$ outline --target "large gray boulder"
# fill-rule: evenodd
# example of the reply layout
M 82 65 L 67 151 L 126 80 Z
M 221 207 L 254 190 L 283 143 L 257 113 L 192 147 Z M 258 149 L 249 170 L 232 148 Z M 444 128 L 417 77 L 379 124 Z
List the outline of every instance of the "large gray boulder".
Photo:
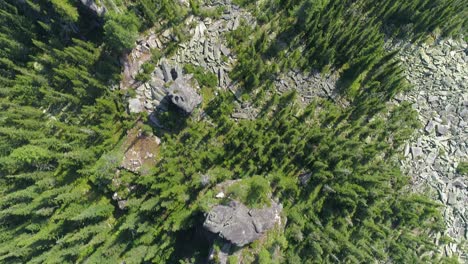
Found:
M 187 114 L 192 113 L 195 108 L 202 102 L 202 97 L 196 92 L 199 90 L 198 85 L 196 81 L 192 75 L 186 75 L 182 77 L 179 77 L 174 81 L 171 84 L 168 89 L 168 96 L 172 103 L 182 110 Z
M 95 0 L 80 0 L 83 5 L 87 7 L 87 8 L 98 16 L 101 16 L 106 13 L 107 9 L 106 8 L 100 0 L 98 0 L 96 1 L 100 4 L 97 4 Z
M 133 98 L 129 100 L 129 106 L 128 106 L 130 114 L 131 113 L 138 113 L 143 112 L 144 108 L 144 106 L 140 99 L 136 98 Z
M 228 241 L 238 247 L 241 247 L 256 240 L 269 229 L 273 228 L 276 224 L 281 222 L 280 214 L 282 210 L 282 206 L 271 200 L 271 207 L 256 209 L 250 209 L 241 203 L 236 201 L 232 201 L 227 205 L 216 205 L 208 214 L 204 223 L 204 228 L 213 233 L 217 234 L 222 238 Z

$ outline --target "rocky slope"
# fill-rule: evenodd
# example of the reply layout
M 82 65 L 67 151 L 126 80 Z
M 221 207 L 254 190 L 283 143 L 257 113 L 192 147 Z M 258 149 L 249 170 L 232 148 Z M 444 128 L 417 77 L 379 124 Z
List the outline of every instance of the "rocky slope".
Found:
M 457 172 L 457 167 L 460 162 L 468 160 L 468 56 L 467 43 L 451 40 L 445 40 L 429 45 L 423 45 L 419 46 L 399 43 L 394 46 L 402 49 L 400 56 L 401 60 L 406 67 L 405 77 L 414 87 L 405 94 L 397 96 L 396 100 L 412 102 L 414 109 L 418 112 L 420 121 L 423 126 L 417 133 L 414 139 L 406 145 L 404 152 L 404 158 L 401 162 L 401 168 L 412 176 L 413 186 L 418 190 L 423 192 L 429 187 L 435 199 L 443 204 L 443 215 L 448 228 L 444 234 L 436 234 L 435 239 L 439 240 L 442 235 L 446 235 L 454 239 L 454 243 L 451 243 L 443 248 L 443 253 L 447 255 L 460 255 L 462 261 L 468 261 L 468 250 L 464 244 L 468 236 L 468 175 L 463 175 Z
M 424 192 L 428 187 L 432 192 L 434 198 L 443 204 L 443 213 L 448 229 L 442 234 L 435 234 L 434 239 L 438 240 L 445 234 L 455 240 L 441 250 L 447 255 L 459 255 L 462 261 L 468 261 L 468 249 L 463 245 L 468 236 L 468 176 L 457 173 L 457 167 L 460 162 L 468 160 L 468 67 L 467 43 L 450 40 L 438 42 L 432 45 L 413 45 L 405 43 L 391 43 L 389 47 L 403 49 L 399 56 L 406 69 L 407 80 L 414 86 L 412 90 L 395 98 L 397 102 L 410 101 L 419 114 L 419 118 L 423 126 L 412 141 L 406 145 L 401 162 L 402 170 L 411 175 L 415 189 Z M 223 33 L 237 29 L 241 20 L 256 24 L 252 16 L 228 0 L 206 2 L 207 7 L 215 8 L 222 5 L 225 9 L 220 19 L 189 17 L 185 23 L 191 27 L 189 41 L 181 43 L 173 56 L 162 59 L 152 74 L 152 81 L 142 84 L 134 80 L 144 62 L 150 59 L 151 49 L 162 49 L 169 43 L 176 40 L 170 29 L 159 34 L 151 33 L 141 40 L 124 63 L 126 77 L 121 85 L 122 89 L 132 88 L 136 90 L 137 97 L 130 100 L 130 108 L 137 112 L 151 112 L 159 106 L 162 100 L 167 94 L 165 84 L 169 81 L 167 76 L 173 72 L 181 77 L 183 64 L 194 64 L 214 73 L 218 76 L 219 88 L 235 90 L 228 75 L 236 61 L 236 57 L 227 46 Z M 304 103 L 308 103 L 314 96 L 337 100 L 336 85 L 339 76 L 335 74 L 323 76 L 318 73 L 307 74 L 296 71 L 291 71 L 278 77 L 275 83 L 277 93 L 283 93 L 291 89 L 296 89 Z M 245 102 L 236 108 L 233 118 L 240 119 L 252 119 L 256 117 L 256 109 Z
M 121 59 L 124 66 L 124 79 L 120 85 L 121 89 L 131 88 L 136 90 L 136 98 L 130 99 L 129 104 L 130 112 L 141 112 L 146 111 L 150 113 L 160 106 L 162 100 L 167 93 L 164 84 L 170 81 L 167 77 L 173 69 L 175 75 L 181 75 L 183 66 L 189 64 L 202 67 L 206 70 L 217 75 L 220 88 L 225 89 L 231 84 L 228 74 L 232 69 L 236 59 L 235 55 L 228 49 L 224 34 L 237 28 L 243 20 L 250 24 L 255 23 L 253 17 L 247 12 L 243 10 L 229 0 L 222 1 L 206 1 L 204 8 L 215 9 L 221 6 L 224 10 L 219 19 L 190 16 L 183 23 L 190 29 L 188 41 L 179 44 L 174 55 L 161 58 L 157 66 L 151 75 L 151 80 L 146 83 L 141 83 L 135 80 L 138 73 L 142 71 L 141 66 L 147 61 L 151 59 L 151 50 L 161 50 L 171 43 L 178 40 L 170 28 L 160 33 L 149 32 L 147 36 L 139 40 L 137 46 L 129 55 Z

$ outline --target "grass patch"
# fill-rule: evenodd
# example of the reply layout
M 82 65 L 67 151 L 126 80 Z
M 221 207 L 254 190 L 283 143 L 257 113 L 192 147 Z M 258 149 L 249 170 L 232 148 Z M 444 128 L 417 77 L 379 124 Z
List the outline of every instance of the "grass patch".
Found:
M 206 109 L 205 108 L 208 104 L 214 97 L 214 94 L 213 89 L 205 86 L 204 85 L 201 89 L 201 95 L 203 100 L 202 103 L 202 109 Z
M 228 196 L 229 196 L 240 201 L 250 208 L 258 208 L 262 207 L 266 205 L 270 206 L 270 198 L 271 188 L 268 180 L 263 177 L 259 176 L 253 176 L 253 177 L 237 182 L 230 186 L 227 191 Z
M 457 168 L 457 172 L 463 175 L 468 175 L 468 162 L 464 161 L 459 163 Z
M 211 72 L 206 71 L 203 67 L 199 66 L 195 66 L 191 64 L 186 64 L 184 67 L 184 71 L 189 74 L 193 74 L 195 79 L 196 79 L 201 87 L 205 86 L 209 88 L 214 88 L 218 85 L 218 80 L 217 75 Z

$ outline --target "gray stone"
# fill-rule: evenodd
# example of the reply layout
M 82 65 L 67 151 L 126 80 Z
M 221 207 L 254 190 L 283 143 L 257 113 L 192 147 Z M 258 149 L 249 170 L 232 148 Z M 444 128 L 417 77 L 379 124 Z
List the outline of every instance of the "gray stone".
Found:
M 437 158 L 437 154 L 433 152 L 431 152 L 427 157 L 425 163 L 426 161 L 426 164 L 430 166 L 434 163 L 436 158 Z
M 203 174 L 202 176 L 201 174 L 200 182 L 203 187 L 205 187 L 209 185 L 211 181 L 211 177 L 209 175 L 205 174 Z
M 271 200 L 271 207 L 258 209 L 250 209 L 241 203 L 236 201 L 232 201 L 227 205 L 215 205 L 208 214 L 203 225 L 209 232 L 217 234 L 222 238 L 239 247 L 241 247 L 258 239 L 263 233 L 272 228 L 281 221 L 280 214 L 282 210 L 282 206 Z
M 427 133 L 431 133 L 433 131 L 435 126 L 433 122 L 432 121 L 428 121 L 427 125 L 424 127 L 426 128 L 424 128 Z
M 144 108 L 142 102 L 137 98 L 133 98 L 129 100 L 129 112 L 132 113 L 138 113 L 143 112 Z
M 422 61 L 423 61 L 427 64 L 431 64 L 431 60 L 429 56 L 423 51 L 425 50 L 421 50 L 420 53 L 420 54 Z
M 224 72 L 223 68 L 219 68 L 218 71 L 218 85 L 221 87 L 223 84 L 224 76 Z
M 448 198 L 447 203 L 450 205 L 454 205 L 456 203 L 457 199 L 456 200 L 457 196 L 456 194 L 452 189 L 448 194 Z
M 195 79 L 190 75 L 186 75 L 176 79 L 176 80 L 172 83 L 168 89 L 168 95 L 172 103 L 173 103 L 177 106 L 187 114 L 192 113 L 196 106 L 198 106 L 202 101 L 201 96 L 197 93 L 198 85 Z
M 299 182 L 300 180 L 301 185 L 305 186 L 310 181 L 312 174 L 313 173 L 304 173 L 300 175 L 299 176 Z
M 437 125 L 437 133 L 439 136 L 443 136 L 447 134 L 448 134 L 449 130 L 449 127 L 444 125 Z
M 430 103 L 438 101 L 438 96 L 430 95 L 428 98 L 428 100 Z
M 124 209 L 127 207 L 127 200 L 120 200 L 122 201 L 118 201 L 118 205 L 119 209 L 123 210 Z
M 103 3 L 99 0 L 95 1 L 96 0 L 80 0 L 81 3 L 87 8 L 98 16 L 100 16 L 104 15 L 107 11 L 107 10 Z M 97 1 L 99 4 L 99 5 L 96 3 Z
M 241 119 L 249 119 L 249 118 L 248 114 L 240 112 L 236 112 L 238 113 L 232 113 L 231 116 L 232 118 Z
M 460 116 L 464 121 L 468 121 L 468 109 L 466 108 L 465 108 L 460 112 Z
M 165 60 L 161 64 L 161 69 L 164 77 L 164 81 L 167 82 L 171 81 L 172 80 L 171 69 Z
M 230 54 L 230 50 L 226 47 L 223 45 L 221 45 L 220 48 L 221 53 L 225 56 L 229 56 Z
M 419 147 L 411 147 L 411 151 L 413 159 L 415 159 L 423 155 L 423 152 L 421 148 Z

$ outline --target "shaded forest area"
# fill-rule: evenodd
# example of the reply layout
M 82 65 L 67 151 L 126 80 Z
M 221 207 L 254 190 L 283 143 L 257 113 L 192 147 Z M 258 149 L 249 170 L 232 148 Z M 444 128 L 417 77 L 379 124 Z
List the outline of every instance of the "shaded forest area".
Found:
M 397 93 L 410 88 L 405 82 L 394 52 L 385 51 L 383 44 L 386 38 L 391 36 L 415 41 L 430 41 L 434 34 L 445 36 L 466 35 L 466 1 L 451 1 L 289 0 L 265 1 L 260 6 L 250 1 L 234 1 L 253 12 L 259 22 L 258 26 L 243 25 L 227 38 L 238 55 L 238 64 L 232 75 L 245 89 L 245 100 L 254 102 L 262 110 L 258 119 L 235 122 L 231 118 L 235 99 L 230 92 L 222 92 L 204 108 L 211 122 L 188 121 L 184 130 L 164 136 L 158 164 L 144 177 L 122 171 L 121 180 L 136 190 L 129 194 L 127 208 L 122 211 L 110 197 L 119 189 L 113 182 L 120 159 L 116 150 L 127 130 L 133 127 L 139 117 L 126 113 L 123 92 L 111 88 L 119 83 L 121 70 L 118 59 L 121 53 L 132 48 L 139 33 L 160 21 L 181 30 L 184 17 L 197 11 L 166 0 L 119 1 L 120 12 L 109 11 L 105 18 L 94 17 L 74 1 L 25 1 L 5 0 L 0 2 L 0 222 L 0 263 L 181 263 L 204 262 L 208 254 L 208 243 L 197 241 L 197 233 L 209 204 L 213 203 L 213 187 L 226 180 L 259 177 L 269 180 L 268 188 L 283 205 L 288 221 L 284 231 L 267 244 L 255 263 L 366 263 L 376 261 L 402 263 L 456 263 L 456 260 L 429 253 L 437 249 L 429 234 L 444 229 L 438 205 L 425 196 L 414 194 L 408 189 L 409 179 L 398 168 L 398 150 L 418 125 L 416 114 L 410 105 L 393 106 L 387 102 Z M 340 96 L 351 104 L 345 108 L 329 100 L 317 99 L 305 107 L 297 103 L 295 92 L 279 96 L 273 92 L 274 76 L 281 72 L 297 68 L 307 71 L 340 72 Z M 302 173 L 311 173 L 310 181 L 301 185 L 298 178 Z M 280 256 L 273 260 L 272 252 L 280 247 Z M 214 83 L 211 76 L 206 76 L 207 83 Z M 201 178 L 209 175 L 208 183 Z

